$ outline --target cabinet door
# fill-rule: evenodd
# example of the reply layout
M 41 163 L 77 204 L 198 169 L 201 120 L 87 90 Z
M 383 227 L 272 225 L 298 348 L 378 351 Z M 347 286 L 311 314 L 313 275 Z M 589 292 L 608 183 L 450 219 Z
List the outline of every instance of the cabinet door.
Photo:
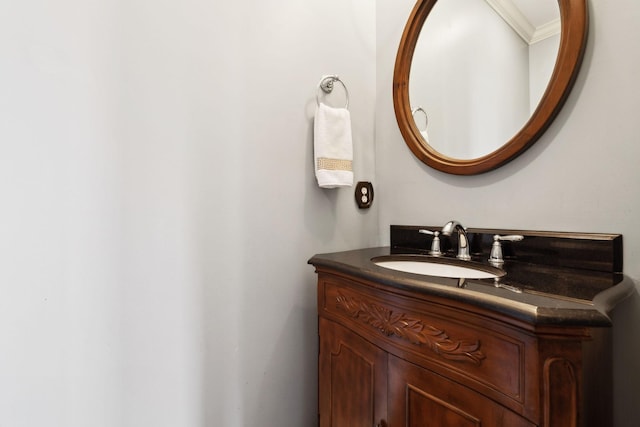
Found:
M 534 427 L 532 423 L 484 396 L 460 384 L 452 381 L 433 372 L 393 356 L 389 355 L 389 402 L 388 413 L 390 426 L 415 427 L 477 427 L 481 426 L 502 427 Z
M 334 322 L 320 318 L 319 323 L 320 346 L 319 359 L 319 427 L 362 427 L 385 426 L 387 400 L 387 354 L 382 350 L 353 332 Z

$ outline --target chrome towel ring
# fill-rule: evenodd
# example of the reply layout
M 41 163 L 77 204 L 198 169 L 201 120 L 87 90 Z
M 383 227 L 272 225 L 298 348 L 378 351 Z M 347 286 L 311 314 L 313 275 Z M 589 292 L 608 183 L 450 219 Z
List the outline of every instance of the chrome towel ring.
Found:
M 428 126 L 428 116 L 425 110 L 421 107 L 417 107 L 412 110 L 412 115 L 414 118 L 415 121 L 415 115 L 417 112 L 421 112 L 424 114 L 425 120 L 425 127 L 424 129 L 426 130 Z
M 339 82 L 342 86 L 345 92 L 346 98 L 346 103 L 345 108 L 348 109 L 349 103 L 349 94 L 346 86 L 342 80 L 336 75 L 326 75 L 328 76 L 323 76 L 319 83 L 319 87 L 323 92 L 328 94 L 332 92 L 334 88 L 334 82 Z M 316 94 L 316 100 L 318 105 L 320 104 L 320 100 L 318 94 Z

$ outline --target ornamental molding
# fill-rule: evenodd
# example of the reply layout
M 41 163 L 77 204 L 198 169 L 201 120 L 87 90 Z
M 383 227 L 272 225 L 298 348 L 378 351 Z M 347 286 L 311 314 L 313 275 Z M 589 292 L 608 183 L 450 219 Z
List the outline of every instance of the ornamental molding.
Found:
M 413 318 L 404 313 L 395 312 L 383 306 L 367 302 L 354 297 L 341 295 L 336 296 L 336 307 L 344 311 L 354 318 L 375 328 L 387 336 L 393 335 L 419 346 L 426 346 L 437 354 L 446 359 L 472 363 L 479 366 L 486 357 L 480 350 L 480 341 L 455 340 L 450 338 L 445 331 L 424 323 L 419 319 Z

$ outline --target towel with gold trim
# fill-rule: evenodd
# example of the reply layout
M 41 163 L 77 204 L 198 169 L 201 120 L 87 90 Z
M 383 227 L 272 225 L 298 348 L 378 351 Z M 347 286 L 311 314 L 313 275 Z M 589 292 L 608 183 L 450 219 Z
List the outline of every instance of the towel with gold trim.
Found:
M 315 172 L 318 184 L 322 188 L 333 188 L 353 185 L 353 169 L 352 165 L 353 157 L 352 137 L 349 111 L 345 108 L 335 108 L 319 102 L 316 111 L 314 125 L 314 154 Z

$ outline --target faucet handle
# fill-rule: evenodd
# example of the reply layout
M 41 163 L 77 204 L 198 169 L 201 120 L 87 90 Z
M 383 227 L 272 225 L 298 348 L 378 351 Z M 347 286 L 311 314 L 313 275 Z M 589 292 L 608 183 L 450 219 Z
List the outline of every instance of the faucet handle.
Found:
M 503 235 L 505 236 L 497 235 L 493 235 L 493 242 L 489 258 L 489 262 L 493 265 L 498 267 L 504 264 L 504 261 L 502 251 L 501 241 L 510 241 L 514 242 L 523 240 L 525 236 L 519 235 Z
M 442 254 L 440 246 L 440 237 L 439 239 L 440 232 L 438 231 L 433 231 L 425 229 L 421 229 L 420 228 L 419 233 L 425 234 L 432 235 L 434 236 L 432 241 L 431 248 L 429 252 L 429 255 L 436 256 L 442 256 Z

